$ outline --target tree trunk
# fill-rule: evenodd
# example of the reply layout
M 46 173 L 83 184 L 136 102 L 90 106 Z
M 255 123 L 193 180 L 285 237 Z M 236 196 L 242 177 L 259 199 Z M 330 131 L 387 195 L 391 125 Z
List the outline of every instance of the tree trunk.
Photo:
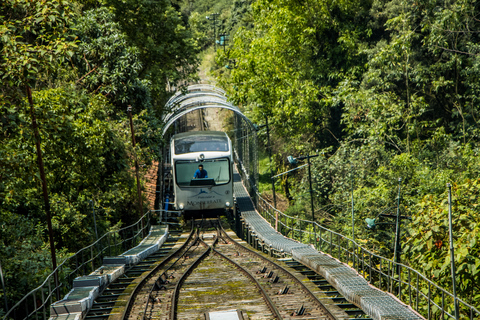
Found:
M 43 161 L 41 148 L 40 141 L 40 137 L 35 114 L 31 89 L 27 84 L 26 88 L 28 100 L 30 107 L 30 111 L 32 119 L 32 129 L 34 133 L 37 155 L 37 161 L 40 173 L 41 180 L 42 184 L 43 195 L 48 228 L 52 262 L 52 267 L 55 272 L 54 277 L 56 290 L 56 294 L 57 300 L 60 300 L 59 285 L 57 267 L 55 246 L 53 236 L 53 229 L 51 219 L 51 211 L 49 201 L 47 184 Z

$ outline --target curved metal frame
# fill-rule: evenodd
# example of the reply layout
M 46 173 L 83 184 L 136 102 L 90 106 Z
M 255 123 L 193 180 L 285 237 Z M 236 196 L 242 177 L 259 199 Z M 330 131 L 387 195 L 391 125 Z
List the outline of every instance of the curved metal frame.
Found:
M 164 123 L 165 123 L 162 129 L 162 135 L 164 135 L 171 125 L 182 116 L 192 111 L 207 108 L 221 108 L 233 111 L 243 119 L 251 129 L 255 129 L 251 120 L 242 113 L 239 108 L 228 102 L 224 91 L 212 85 L 192 85 L 187 88 L 187 93 L 185 94 L 181 91 L 175 94 L 166 104 L 167 109 L 171 107 L 171 111 L 163 119 Z
M 192 85 L 187 87 L 187 91 L 192 92 L 203 92 L 207 91 L 215 93 L 218 93 L 222 95 L 225 95 L 225 91 L 222 89 L 215 86 L 204 84 L 198 84 L 196 85 Z M 170 105 L 173 100 L 184 94 L 182 90 L 176 92 L 168 101 L 167 100 L 166 106 Z
M 184 90 L 177 92 L 166 104 L 166 108 L 170 111 L 163 118 L 162 136 L 165 136 L 169 128 L 181 117 L 195 110 L 210 108 L 223 108 L 234 112 L 234 123 L 235 129 L 232 141 L 235 147 L 236 160 L 243 167 L 247 166 L 249 168 L 245 168 L 248 179 L 248 188 L 252 197 L 255 197 L 255 190 L 258 179 L 258 157 L 257 150 L 258 144 L 257 131 L 252 121 L 237 107 L 228 102 L 223 90 L 214 86 L 201 84 L 190 86 Z

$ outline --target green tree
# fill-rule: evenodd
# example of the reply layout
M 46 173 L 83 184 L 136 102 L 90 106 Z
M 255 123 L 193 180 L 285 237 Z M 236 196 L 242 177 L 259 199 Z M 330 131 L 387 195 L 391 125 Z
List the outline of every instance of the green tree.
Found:
M 7 2 L 3 2 L 0 8 L 0 17 L 4 18 L 4 23 L 0 26 L 1 52 L 2 58 L 0 62 L 0 77 L 7 85 L 5 92 L 13 92 L 18 95 L 22 90 L 26 94 L 30 109 L 32 129 L 35 139 L 38 167 L 42 184 L 44 207 L 48 225 L 52 260 L 52 269 L 56 269 L 56 257 L 51 219 L 52 217 L 42 154 L 39 130 L 37 124 L 31 90 L 41 78 L 45 79 L 47 75 L 54 73 L 58 64 L 63 62 L 74 54 L 73 50 L 76 48 L 74 37 L 71 33 L 70 27 L 74 14 L 67 1 L 53 1 L 45 0 L 34 2 L 23 0 L 12 0 Z M 58 281 L 57 273 L 54 278 Z
M 183 85 L 182 81 L 188 81 L 194 77 L 198 64 L 196 56 L 197 52 L 197 47 L 186 22 L 187 18 L 182 16 L 178 10 L 170 1 L 162 0 L 158 1 L 144 0 L 106 0 L 108 4 L 112 9 L 119 24 L 128 37 L 130 44 L 138 48 L 141 65 L 139 72 L 139 77 L 151 82 L 151 94 L 154 106 L 160 111 L 168 96 L 167 87 Z
M 411 228 L 412 234 L 407 243 L 405 249 L 409 263 L 418 270 L 423 270 L 427 277 L 445 288 L 452 290 L 451 263 L 449 250 L 448 197 L 447 192 L 436 195 L 431 194 L 424 197 L 415 207 L 418 211 Z M 452 212 L 453 218 L 453 229 L 457 283 L 457 294 L 468 302 L 475 306 L 480 302 L 479 286 L 480 280 L 480 261 L 478 257 L 480 249 L 479 240 L 480 224 L 478 204 L 480 193 L 480 180 L 468 180 L 453 184 L 452 192 L 453 204 Z
M 268 115 L 277 134 L 284 139 L 288 138 L 301 150 L 301 141 L 308 141 L 310 146 L 323 146 L 337 142 L 335 137 L 341 138 L 339 115 L 342 105 L 333 95 L 334 87 L 347 76 L 356 77 L 361 69 L 358 64 L 365 60 L 360 53 L 364 40 L 368 35 L 365 24 L 368 22 L 367 5 L 352 1 L 338 2 L 315 0 L 307 3 L 300 3 L 292 1 L 258 1 L 252 4 L 251 16 L 254 24 L 253 28 L 240 28 L 235 35 L 229 55 L 222 55 L 221 50 L 219 59 L 222 65 L 235 61 L 235 69 L 225 72 L 220 80 L 223 86 L 227 88 L 232 101 L 244 108 L 254 120 L 263 122 L 263 116 Z
M 114 108 L 101 93 L 94 96 L 78 91 L 73 87 L 37 91 L 33 93 L 34 109 L 40 129 L 41 147 L 44 152 L 44 162 L 52 213 L 52 226 L 56 248 L 60 250 L 61 259 L 93 242 L 95 235 L 90 200 L 94 201 L 99 234 L 104 233 L 119 223 L 130 224 L 138 218 L 131 214 L 136 201 L 135 184 L 130 171 L 132 164 L 128 147 L 130 139 L 129 128 L 126 122 L 113 119 Z M 35 138 L 29 129 L 29 113 L 23 108 L 18 109 L 1 106 L 0 111 L 2 115 L 2 132 L 8 132 L 0 147 L 0 173 L 2 177 L 0 211 L 1 236 L 3 243 L 0 254 L 8 259 L 2 262 L 6 275 L 9 297 L 16 301 L 47 274 L 52 271 L 45 264 L 51 260 L 42 253 L 46 246 L 44 242 L 46 229 L 44 214 L 39 196 L 42 188 L 36 177 L 35 157 L 31 146 Z M 31 255 L 42 256 L 35 266 L 33 261 L 25 262 Z M 30 273 L 26 268 L 27 263 L 33 270 L 42 269 L 37 273 Z M 25 234 L 23 238 L 16 237 L 17 233 Z
M 143 67 L 139 57 L 139 49 L 128 44 L 127 37 L 121 30 L 119 24 L 115 20 L 114 14 L 104 7 L 95 9 L 85 11 L 81 17 L 76 21 L 75 28 L 79 38 L 78 51 L 72 60 L 76 68 L 77 77 L 76 82 L 78 86 L 85 88 L 94 94 L 100 93 L 107 97 L 116 107 L 118 111 L 124 112 L 129 104 L 138 112 L 151 107 L 150 89 L 152 84 L 147 80 L 139 78 Z

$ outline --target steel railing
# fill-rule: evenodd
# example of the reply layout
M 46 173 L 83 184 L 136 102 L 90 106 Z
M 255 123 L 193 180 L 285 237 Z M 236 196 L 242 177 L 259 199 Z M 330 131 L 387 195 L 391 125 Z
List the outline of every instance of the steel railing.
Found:
M 446 319 L 451 318 L 455 319 L 454 302 L 453 294 L 436 284 L 418 271 L 410 267 L 379 255 L 359 245 L 351 239 L 339 233 L 328 229 L 314 222 L 287 215 L 276 209 L 269 203 L 261 197 L 255 184 L 256 180 L 251 178 L 247 172 L 244 163 L 246 159 L 239 154 L 235 153 L 236 159 L 242 179 L 248 186 L 248 190 L 259 213 L 273 226 L 277 224 L 279 232 L 296 240 L 312 245 L 318 250 L 328 254 L 349 265 L 373 285 L 384 291 L 391 293 L 428 319 Z M 457 297 L 457 301 L 459 305 L 459 319 L 480 319 L 480 310 Z
M 64 260 L 46 279 L 40 286 L 34 289 L 26 295 L 7 312 L 2 320 L 16 319 L 48 319 L 50 314 L 49 307 L 53 302 L 57 301 L 67 294 L 72 288 L 74 279 L 80 276 L 87 275 L 102 266 L 104 257 L 118 255 L 139 244 L 141 240 L 147 234 L 151 224 L 152 216 L 152 212 L 149 211 L 135 223 L 119 230 L 109 232 L 105 234 L 95 242 L 79 251 L 70 257 Z M 58 272 L 58 285 L 55 284 L 55 272 Z
M 428 319 L 442 319 L 455 318 L 454 309 L 454 298 L 453 294 L 431 281 L 424 275 L 410 267 L 378 255 L 359 245 L 351 239 L 341 234 L 328 229 L 315 222 L 301 219 L 287 215 L 276 209 L 256 192 L 257 210 L 273 227 L 276 222 L 276 216 L 278 216 L 278 229 L 283 235 L 288 235 L 297 240 L 312 245 L 318 250 L 328 254 L 353 268 L 369 282 L 381 290 L 391 293 Z M 459 319 L 480 319 L 480 311 L 457 297 L 460 313 Z

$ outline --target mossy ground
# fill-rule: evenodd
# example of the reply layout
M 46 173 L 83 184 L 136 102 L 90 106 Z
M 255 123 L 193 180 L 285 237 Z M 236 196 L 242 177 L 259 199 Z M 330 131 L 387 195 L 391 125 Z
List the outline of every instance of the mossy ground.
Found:
M 265 313 L 263 301 L 255 286 L 251 283 L 247 277 L 240 273 L 231 265 L 227 262 L 222 261 L 214 255 L 210 255 L 189 277 L 184 284 L 179 298 L 178 311 L 179 318 L 202 319 L 205 312 L 234 309 L 238 309 L 246 311 L 250 315 L 254 315 L 257 313 Z

